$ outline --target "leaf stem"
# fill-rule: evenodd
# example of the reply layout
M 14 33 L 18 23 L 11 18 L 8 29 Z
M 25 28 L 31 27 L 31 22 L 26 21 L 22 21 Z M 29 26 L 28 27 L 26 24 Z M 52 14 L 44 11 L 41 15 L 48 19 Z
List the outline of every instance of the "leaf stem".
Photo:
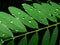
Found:
M 3 41 L 6 41 L 10 40 L 14 38 L 14 39 L 22 36 L 27 35 L 32 33 L 37 32 L 41 30 L 50 28 L 51 27 L 56 26 L 60 24 L 60 22 L 57 23 L 46 27 L 33 31 L 29 32 L 28 32 L 24 34 L 19 35 L 12 38 L 10 38 L 6 40 Z

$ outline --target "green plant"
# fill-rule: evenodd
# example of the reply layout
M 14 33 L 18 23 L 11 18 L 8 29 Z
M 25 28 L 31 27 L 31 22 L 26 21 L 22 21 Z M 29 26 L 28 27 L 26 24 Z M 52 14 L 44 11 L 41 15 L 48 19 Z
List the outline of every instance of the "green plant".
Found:
M 39 36 L 38 33 L 40 30 L 46 29 L 48 31 L 46 31 L 42 40 L 42 41 L 41 45 L 55 45 L 56 43 L 56 42 L 58 35 L 58 29 L 57 25 L 59 25 L 60 23 L 60 22 L 57 21 L 57 18 L 60 18 L 60 5 L 57 4 L 53 2 L 49 2 L 51 3 L 51 5 L 47 3 L 43 3 L 39 4 L 37 3 L 33 3 L 33 5 L 32 6 L 25 3 L 23 4 L 22 5 L 26 12 L 22 11 L 22 10 L 15 7 L 11 6 L 8 8 L 11 13 L 11 15 L 4 12 L 0 12 L 0 45 L 2 45 L 5 41 L 12 40 L 6 44 L 9 45 L 14 45 L 14 39 L 18 38 L 19 37 L 24 36 L 21 40 L 18 45 L 28 45 L 26 44 L 31 45 L 38 45 Z M 43 24 L 47 26 L 48 27 L 46 27 L 39 29 L 38 25 L 36 21 L 38 21 L 38 22 Z M 53 32 L 51 38 L 50 35 L 49 28 L 53 26 L 56 26 Z M 36 29 L 38 29 L 30 32 L 27 32 L 27 30 L 25 26 L 25 25 L 31 28 Z M 34 34 L 31 39 L 31 41 L 30 39 L 28 44 L 27 41 L 28 43 L 27 36 L 28 35 L 32 33 L 34 33 Z M 22 33 L 20 32 L 24 33 L 24 34 L 16 36 L 13 35 L 13 31 L 15 33 L 19 33 L 17 32 Z M 57 24 L 49 25 L 47 18 L 48 19 L 51 21 L 56 23 Z

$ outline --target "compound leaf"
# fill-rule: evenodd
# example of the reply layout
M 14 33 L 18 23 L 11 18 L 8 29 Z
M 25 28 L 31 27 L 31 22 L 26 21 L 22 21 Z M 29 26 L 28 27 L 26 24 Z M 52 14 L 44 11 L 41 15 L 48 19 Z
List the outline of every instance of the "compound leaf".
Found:
M 21 40 L 18 45 L 27 45 L 27 38 L 25 37 L 22 39 Z
M 30 15 L 36 20 L 41 23 L 45 25 L 48 25 L 48 22 L 46 18 L 43 14 L 44 13 L 39 13 L 42 11 L 39 11 L 34 8 L 30 5 L 26 4 L 22 4 L 22 5 L 27 13 Z
M 56 42 L 58 35 L 58 30 L 57 25 L 53 32 L 50 42 L 50 45 L 55 45 L 56 43 Z
M 40 45 L 49 45 L 50 35 L 50 34 L 49 30 L 47 30 L 44 35 L 42 40 L 42 44 Z
M 12 29 L 14 32 L 26 32 L 26 28 L 25 27 L 21 22 L 10 15 L 6 13 L 2 12 L 0 12 L 0 17 L 1 19 L 0 20 L 2 20 L 2 22 L 8 26 L 8 28 Z M 5 19 L 5 23 L 4 21 Z M 8 23 L 8 24 L 7 25 L 7 23 Z
M 29 45 L 38 45 L 38 34 L 36 34 L 38 33 L 34 34 L 28 44 Z
M 32 28 L 38 28 L 38 26 L 36 22 L 33 18 L 23 11 L 22 10 L 15 7 L 9 7 L 9 10 L 12 14 L 14 16 L 26 25 Z
M 13 37 L 13 33 L 8 29 L 6 25 L 0 23 L 0 37 L 2 38 L 6 38 Z
M 36 8 L 36 9 L 41 11 L 41 12 L 44 16 L 45 17 L 54 22 L 57 22 L 56 18 L 53 16 L 52 17 L 49 9 L 49 4 L 41 3 L 43 4 L 33 3 L 34 8 Z M 47 5 L 48 5 L 48 6 L 47 7 Z M 50 9 L 51 9 L 51 8 L 50 7 Z M 49 13 L 46 13 L 47 12 Z

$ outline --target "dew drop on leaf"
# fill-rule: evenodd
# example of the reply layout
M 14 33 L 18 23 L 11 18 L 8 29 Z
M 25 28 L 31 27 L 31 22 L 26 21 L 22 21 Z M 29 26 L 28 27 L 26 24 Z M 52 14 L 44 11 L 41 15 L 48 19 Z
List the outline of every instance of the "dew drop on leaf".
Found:
M 6 36 L 4 35 L 6 34 L 2 34 L 2 37 Z
M 21 18 L 24 19 L 25 19 L 25 17 Z
M 31 20 L 29 20 L 29 23 L 31 23 Z
M 1 20 L 0 22 L 1 24 Z
M 54 13 L 56 13 L 55 11 Z
M 41 12 L 39 11 L 38 11 L 39 13 Z
M 20 12 L 17 13 L 20 14 Z
M 26 9 L 25 11 L 27 11 Z
M 45 17 L 44 19 L 46 19 Z
M 33 19 L 32 16 L 31 19 Z
M 59 9 L 56 9 L 57 12 Z
M 40 19 L 43 20 L 43 18 Z
M 13 21 L 9 22 L 12 23 L 13 23 Z
M 18 30 L 15 31 L 18 32 Z
M 19 19 L 18 17 L 17 19 Z
M 30 10 L 32 10 L 31 8 Z
M 13 13 L 12 15 L 14 15 Z

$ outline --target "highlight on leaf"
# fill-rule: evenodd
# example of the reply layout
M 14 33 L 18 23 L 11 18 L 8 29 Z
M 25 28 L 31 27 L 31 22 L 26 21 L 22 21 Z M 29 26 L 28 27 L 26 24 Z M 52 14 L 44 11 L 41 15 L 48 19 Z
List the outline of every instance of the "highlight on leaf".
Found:
M 13 31 L 14 32 L 26 32 L 26 28 L 25 27 L 20 21 L 8 14 L 4 12 L 0 12 L 0 16 L 1 20 L 0 18 L 1 22 L 2 22 L 8 26 L 8 28 L 12 29 Z M 4 21 L 6 22 L 3 22 Z M 18 31 L 16 31 L 16 30 L 17 30 Z
M 22 4 L 22 5 L 26 12 L 30 15 L 36 20 L 41 23 L 45 25 L 48 25 L 48 21 L 47 20 L 44 16 L 43 13 L 39 13 L 42 11 L 39 11 L 34 8 L 30 5 L 26 4 Z M 29 9 L 30 9 L 30 10 L 29 11 Z
M 34 19 L 23 11 L 15 7 L 9 7 L 9 10 L 13 15 L 14 16 L 19 20 L 22 22 L 24 22 L 22 23 L 32 28 L 38 28 L 38 25 Z M 34 26 L 34 24 L 35 24 L 35 25 Z
M 40 34 L 38 36 L 38 32 L 41 30 L 42 32 L 43 29 L 47 29 L 43 37 L 41 43 L 42 41 L 41 45 L 55 45 L 56 43 L 56 42 L 58 35 L 58 25 L 57 27 L 58 23 L 57 17 L 58 18 L 60 19 L 60 5 L 57 4 L 51 1 L 50 0 L 50 4 L 46 3 L 40 3 L 42 4 L 38 3 L 33 3 L 32 5 L 26 4 L 28 3 L 23 3 L 22 6 L 23 7 L 25 11 L 22 11 L 22 10 L 18 8 L 13 6 L 9 6 L 8 9 L 11 14 L 11 15 L 5 12 L 1 11 L 0 14 L 0 45 L 4 45 L 3 44 L 5 41 L 9 41 L 8 43 L 6 44 L 9 45 L 15 45 L 15 39 L 19 37 L 24 36 L 20 41 L 18 44 L 19 45 L 38 45 L 39 38 Z M 51 29 L 53 26 L 56 26 L 53 31 L 52 34 L 52 36 L 49 29 L 50 26 L 49 23 L 48 19 L 49 20 L 56 23 L 55 25 L 51 25 Z M 39 29 L 38 21 L 41 25 L 42 24 L 46 26 L 49 26 L 47 27 L 43 27 L 45 28 Z M 33 33 L 35 34 L 31 36 L 33 37 L 30 38 L 30 40 L 27 38 L 27 34 L 28 35 L 32 33 Z M 26 27 L 26 26 L 30 28 L 35 29 L 30 32 L 27 32 L 31 29 L 28 30 Z M 19 33 L 19 34 L 21 35 L 16 36 L 15 37 L 14 33 Z M 21 34 L 20 33 L 24 33 L 22 34 Z M 11 40 L 10 42 L 9 40 Z M 29 41 L 28 43 L 28 39 Z M 59 23 L 60 25 L 60 22 Z
M 0 24 L 0 37 L 2 38 L 6 38 L 13 37 L 13 33 L 8 29 L 6 25 L 2 24 Z

